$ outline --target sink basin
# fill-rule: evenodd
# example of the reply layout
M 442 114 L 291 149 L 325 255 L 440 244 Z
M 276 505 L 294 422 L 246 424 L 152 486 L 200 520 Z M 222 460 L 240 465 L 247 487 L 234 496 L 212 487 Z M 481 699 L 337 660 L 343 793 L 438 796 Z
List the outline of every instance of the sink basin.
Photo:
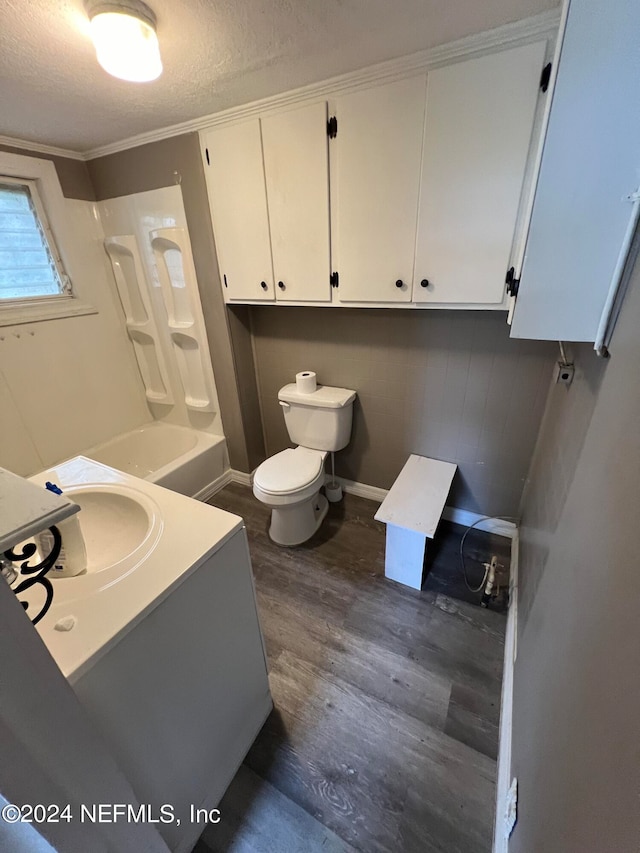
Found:
M 63 493 L 80 506 L 80 512 L 76 514 L 84 538 L 87 556 L 87 569 L 74 577 L 58 577 L 49 571 L 47 578 L 53 582 L 53 610 L 58 605 L 66 606 L 76 601 L 90 597 L 116 584 L 132 574 L 141 566 L 158 545 L 164 525 L 160 508 L 154 499 L 140 490 L 120 482 L 82 483 L 76 485 L 63 485 Z M 27 604 L 29 614 L 38 613 L 45 603 L 46 589 L 39 583 L 21 592 L 20 600 Z M 56 471 L 49 471 L 37 476 L 34 481 L 56 478 Z M 28 576 L 22 572 L 11 585 L 15 588 Z
M 107 486 L 91 486 L 68 490 L 64 493 L 81 507 L 81 512 L 77 515 L 85 542 L 87 557 L 87 573 L 96 573 L 112 567 L 134 554 L 148 539 L 153 523 L 153 510 L 144 504 L 149 502 L 144 496 L 127 494 L 121 486 L 117 492 Z M 58 578 L 57 580 L 73 580 L 70 578 Z

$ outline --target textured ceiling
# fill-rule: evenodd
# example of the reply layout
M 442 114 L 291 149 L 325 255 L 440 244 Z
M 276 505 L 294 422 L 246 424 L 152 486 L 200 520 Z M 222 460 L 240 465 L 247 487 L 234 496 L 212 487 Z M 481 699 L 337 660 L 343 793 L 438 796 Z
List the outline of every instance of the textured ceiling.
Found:
M 0 134 L 83 151 L 321 80 L 371 64 L 441 44 L 556 7 L 558 0 L 269 0 L 148 0 L 156 15 L 164 72 L 156 82 L 141 84 L 126 83 L 110 77 L 98 66 L 88 34 L 88 23 L 81 0 L 0 0 Z

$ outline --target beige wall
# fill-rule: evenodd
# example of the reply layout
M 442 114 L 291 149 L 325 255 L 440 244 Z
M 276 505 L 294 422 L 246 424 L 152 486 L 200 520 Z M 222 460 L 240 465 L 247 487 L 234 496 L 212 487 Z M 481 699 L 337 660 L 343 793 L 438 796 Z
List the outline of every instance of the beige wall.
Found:
M 222 296 L 203 167 L 197 133 L 191 133 L 92 160 L 87 164 L 98 201 L 180 183 L 191 242 L 224 428 L 232 467 L 248 472 L 262 460 L 262 429 L 254 416 L 257 406 L 250 336 L 242 330 L 248 323 L 247 309 L 240 305 L 234 318 L 229 318 Z
M 124 326 L 124 319 L 103 245 L 103 231 L 95 216 L 92 202 L 68 197 L 64 202 L 64 239 L 60 243 L 65 265 L 79 299 L 97 309 L 98 313 L 2 327 L 0 333 L 0 465 L 22 475 L 29 475 L 147 421 L 150 417 L 140 376 Z
M 637 850 L 640 836 L 640 759 L 640 668 L 640 566 L 637 531 L 640 514 L 640 266 L 639 262 L 611 346 L 611 359 L 605 367 L 586 346 L 576 348 L 577 380 L 569 390 L 552 389 L 524 503 L 521 561 L 522 618 L 514 680 L 514 715 L 512 774 L 518 778 L 518 821 L 509 846 L 510 853 L 584 853 L 588 851 L 625 853 Z
M 521 541 L 521 559 L 526 569 L 520 578 L 518 623 L 520 632 L 524 632 L 535 596 L 549 556 L 549 536 L 555 531 L 574 476 L 608 361 L 597 357 L 591 344 L 565 344 L 569 359 L 575 362 L 575 379 L 570 387 L 555 383 L 551 385 L 530 472 L 525 486 L 522 507 L 526 514 L 526 532 Z M 533 531 L 545 531 L 545 536 L 532 535 Z
M 337 473 L 347 478 L 388 489 L 411 452 L 459 463 L 459 470 L 449 504 L 485 514 L 516 514 L 533 449 L 557 350 L 555 344 L 510 340 L 504 313 L 379 309 L 289 308 L 279 307 L 252 307 L 251 316 L 259 390 L 264 423 L 266 451 L 270 455 L 290 445 L 277 399 L 277 390 L 302 369 L 315 370 L 321 382 L 355 389 L 358 393 L 351 444 L 336 457 Z
M 6 145 L 0 144 L 0 152 L 14 153 L 52 161 L 56 167 L 63 194 L 68 198 L 92 201 L 96 198 L 86 163 L 80 160 L 52 155 Z

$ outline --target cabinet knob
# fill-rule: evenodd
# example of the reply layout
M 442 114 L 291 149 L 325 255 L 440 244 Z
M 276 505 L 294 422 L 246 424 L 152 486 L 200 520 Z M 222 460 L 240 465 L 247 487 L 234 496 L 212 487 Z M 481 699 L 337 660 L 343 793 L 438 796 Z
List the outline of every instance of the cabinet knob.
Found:
M 285 285 L 283 281 L 279 281 L 278 283 L 278 287 L 282 290 L 286 289 L 285 288 Z
M 260 285 L 263 290 L 267 290 L 268 288 L 268 286 L 266 282 L 265 281 L 261 281 Z
M 421 287 L 425 288 L 429 287 L 429 285 L 430 283 L 428 279 L 422 279 L 420 283 Z
M 404 283 L 403 282 L 401 279 L 399 279 L 395 282 L 395 286 L 398 288 L 402 288 Z

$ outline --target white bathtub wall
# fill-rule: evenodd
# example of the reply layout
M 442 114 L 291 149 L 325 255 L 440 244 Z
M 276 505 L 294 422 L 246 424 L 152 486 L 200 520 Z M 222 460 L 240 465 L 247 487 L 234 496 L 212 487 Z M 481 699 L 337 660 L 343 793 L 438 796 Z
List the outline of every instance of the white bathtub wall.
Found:
M 103 247 L 104 235 L 95 203 L 65 198 L 69 236 L 60 247 L 75 289 L 81 299 L 98 308 L 95 314 L 0 328 L 0 465 L 22 475 L 29 475 L 115 435 L 132 429 L 151 418 L 131 344 L 126 335 L 123 316 L 109 262 Z
M 200 412 L 189 409 L 184 402 L 185 395 L 168 329 L 168 320 L 149 236 L 151 231 L 166 228 L 183 228 L 188 236 L 188 230 L 180 186 L 176 185 L 97 202 L 106 237 L 132 234 L 136 237 L 146 277 L 165 363 L 167 367 L 173 400 L 172 404 L 148 402 L 155 419 L 182 426 L 188 426 L 222 436 L 223 431 L 215 383 L 213 389 L 212 412 Z M 205 355 L 209 358 L 208 344 L 204 335 Z

